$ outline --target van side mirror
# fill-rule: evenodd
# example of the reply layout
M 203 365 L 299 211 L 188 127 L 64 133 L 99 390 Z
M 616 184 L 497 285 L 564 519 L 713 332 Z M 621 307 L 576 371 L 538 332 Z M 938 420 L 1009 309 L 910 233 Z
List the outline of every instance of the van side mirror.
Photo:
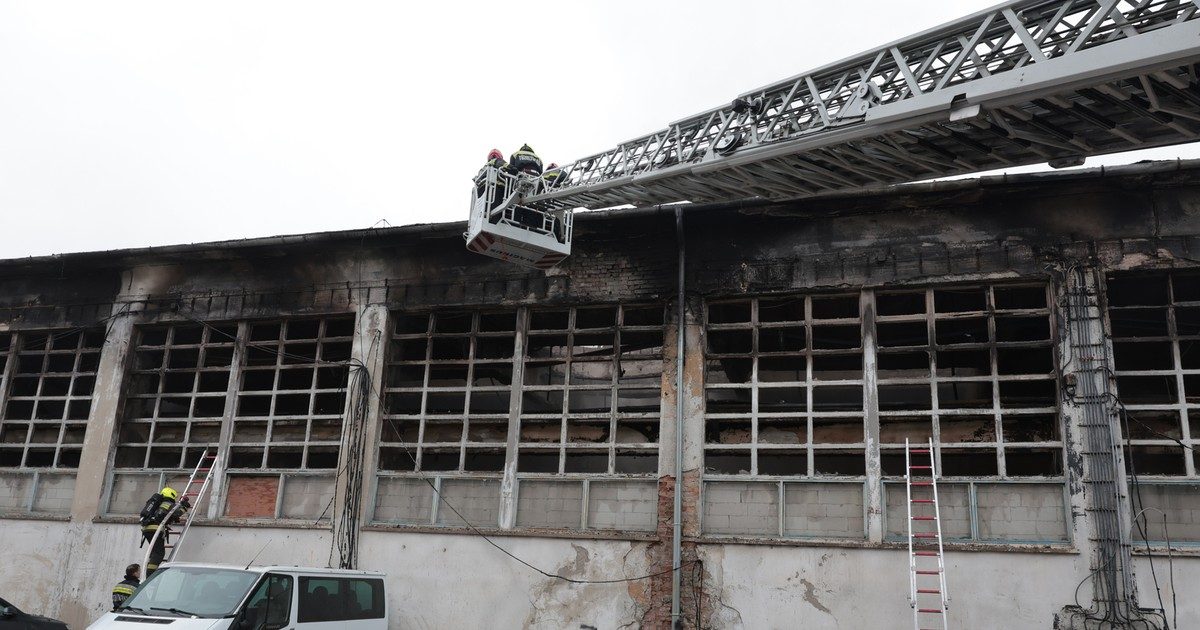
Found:
M 15 616 L 14 610 L 9 607 L 5 606 L 0 608 L 0 618 L 6 619 Z

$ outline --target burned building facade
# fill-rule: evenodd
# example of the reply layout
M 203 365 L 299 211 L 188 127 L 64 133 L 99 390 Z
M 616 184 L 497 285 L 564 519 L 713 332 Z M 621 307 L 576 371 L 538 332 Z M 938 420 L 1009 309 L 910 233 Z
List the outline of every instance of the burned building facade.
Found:
M 901 627 L 910 624 L 904 443 L 932 443 L 938 465 L 952 624 L 965 627 L 1081 627 L 1085 617 L 1132 617 L 1184 627 L 1200 622 L 1200 604 L 1172 596 L 1200 574 L 1200 194 L 1200 164 L 1159 162 L 1115 169 L 934 183 L 789 203 L 685 208 L 680 234 L 670 207 L 579 214 L 573 255 L 548 273 L 527 271 L 465 252 L 459 223 L 4 261 L 0 266 L 0 546 L 5 559 L 0 596 L 81 626 L 100 615 L 125 563 L 141 560 L 135 515 L 148 495 L 185 477 L 207 448 L 219 454 L 220 466 L 179 559 L 229 563 L 348 565 L 387 571 L 392 627 L 668 627 L 671 619 L 673 501 L 682 496 L 682 614 L 686 628 Z M 677 439 L 682 441 L 682 479 L 675 479 Z

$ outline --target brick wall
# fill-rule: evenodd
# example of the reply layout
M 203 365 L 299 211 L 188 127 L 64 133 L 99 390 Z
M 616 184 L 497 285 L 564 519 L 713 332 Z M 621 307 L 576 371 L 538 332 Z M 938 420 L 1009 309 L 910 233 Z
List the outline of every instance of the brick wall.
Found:
M 230 476 L 227 481 L 227 497 L 225 512 L 226 516 L 236 518 L 274 518 L 279 482 L 278 476 Z

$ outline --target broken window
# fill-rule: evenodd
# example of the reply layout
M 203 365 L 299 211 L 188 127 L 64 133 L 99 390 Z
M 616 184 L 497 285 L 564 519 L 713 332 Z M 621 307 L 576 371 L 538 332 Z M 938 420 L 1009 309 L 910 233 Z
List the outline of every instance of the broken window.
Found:
M 128 378 L 114 464 L 117 469 L 183 470 L 195 466 L 205 448 L 217 449 L 219 443 L 237 336 L 237 324 L 224 324 L 208 328 L 198 323 L 142 327 L 137 330 L 131 368 Z
M 862 342 L 858 294 L 843 295 L 785 296 L 713 301 L 706 305 L 705 332 L 705 474 L 794 477 L 865 475 L 865 455 Z
M 395 314 L 395 328 L 386 379 L 387 407 L 383 424 L 375 520 L 403 524 L 461 524 L 427 499 L 428 483 L 410 483 L 411 475 L 424 475 L 437 486 L 480 482 L 468 498 L 491 516 L 473 525 L 495 526 L 498 484 L 510 447 L 515 449 L 519 481 L 518 526 L 540 527 L 653 528 L 627 519 L 592 518 L 585 502 L 590 495 L 582 491 L 592 479 L 620 475 L 647 478 L 652 497 L 658 461 L 664 307 L 660 305 L 602 305 L 571 307 Z M 510 420 L 518 418 L 515 445 L 508 442 Z M 572 481 L 533 481 L 546 476 L 567 477 Z M 569 498 L 574 502 L 565 512 L 556 507 Z M 636 496 L 635 489 L 624 488 L 621 497 Z M 596 508 L 610 507 L 604 500 Z
M 352 316 L 249 323 L 247 327 L 247 342 L 233 416 L 228 467 L 232 470 L 334 470 L 337 466 L 346 401 L 346 393 L 354 323 Z
M 1200 415 L 1200 288 L 1200 271 L 1172 271 L 1149 274 L 1118 274 L 1108 278 L 1106 287 L 1107 313 L 1111 336 L 1117 392 L 1126 412 L 1122 422 L 1127 441 L 1124 447 L 1126 469 L 1140 477 L 1196 477 L 1198 464 L 1191 451 L 1200 443 L 1197 426 Z M 1150 532 L 1151 539 L 1163 534 Z
M 0 390 L 0 486 L 0 511 L 69 513 L 74 487 L 74 470 L 78 467 L 105 330 L 99 327 L 85 329 L 28 331 L 0 333 L 0 375 L 4 381 Z
M 657 472 L 664 328 L 664 306 L 605 305 L 562 309 L 532 309 L 525 355 L 518 460 L 518 473 L 567 473 L 651 475 Z
M 1017 285 L 996 284 L 881 291 L 875 292 L 878 357 L 878 393 L 882 471 L 887 477 L 904 475 L 903 442 L 925 443 L 932 438 L 938 446 L 941 474 L 952 477 L 1060 477 L 1063 473 L 1054 352 L 1047 287 L 1043 284 Z
M 127 379 L 107 509 L 109 513 L 135 512 L 141 503 L 130 498 L 153 478 L 182 484 L 206 448 L 216 450 L 226 434 L 228 445 L 225 515 L 230 517 L 313 518 L 321 515 L 333 490 L 333 472 L 337 466 L 354 324 L 353 315 L 240 323 L 181 323 L 138 327 L 130 372 Z
M 395 331 L 386 379 L 387 405 L 382 430 L 380 469 L 387 471 L 415 471 L 498 474 L 503 470 L 508 423 L 512 401 L 513 371 L 518 312 L 514 309 L 497 312 L 458 311 L 396 314 Z

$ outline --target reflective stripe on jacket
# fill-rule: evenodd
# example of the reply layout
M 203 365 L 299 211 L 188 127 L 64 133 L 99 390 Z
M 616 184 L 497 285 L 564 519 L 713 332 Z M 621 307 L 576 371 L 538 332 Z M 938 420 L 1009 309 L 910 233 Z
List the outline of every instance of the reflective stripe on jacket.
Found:
M 152 532 L 158 529 L 162 522 L 174 507 L 176 502 L 170 499 L 164 499 L 158 506 L 151 520 L 152 522 L 142 527 L 142 531 Z M 169 525 L 179 521 L 187 511 L 187 507 L 181 507 L 172 518 L 172 523 L 166 523 Z
M 112 588 L 112 600 L 114 609 L 121 605 L 134 593 L 140 582 L 137 578 L 127 577 Z
M 541 175 L 543 167 L 541 159 L 533 152 L 523 148 L 513 153 L 510 157 L 509 162 L 513 170 L 520 172 L 525 172 Z

